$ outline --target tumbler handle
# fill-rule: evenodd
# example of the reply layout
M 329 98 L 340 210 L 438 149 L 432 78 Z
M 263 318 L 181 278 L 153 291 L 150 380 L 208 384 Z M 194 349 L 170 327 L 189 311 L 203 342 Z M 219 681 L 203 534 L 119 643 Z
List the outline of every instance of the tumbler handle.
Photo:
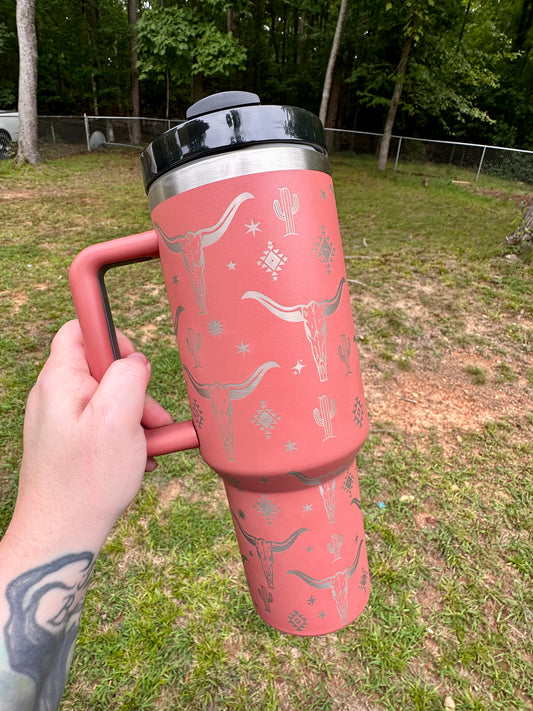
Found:
M 116 334 L 104 280 L 105 273 L 110 268 L 159 258 L 158 238 L 154 229 L 143 233 L 128 236 L 89 246 L 76 256 L 70 268 L 69 281 L 75 307 L 84 339 L 87 359 L 91 373 L 96 380 L 100 381 L 110 364 L 120 356 Z M 194 448 L 199 446 L 198 438 L 192 420 L 187 420 L 170 425 L 154 428 L 145 428 L 148 456 L 155 456 Z

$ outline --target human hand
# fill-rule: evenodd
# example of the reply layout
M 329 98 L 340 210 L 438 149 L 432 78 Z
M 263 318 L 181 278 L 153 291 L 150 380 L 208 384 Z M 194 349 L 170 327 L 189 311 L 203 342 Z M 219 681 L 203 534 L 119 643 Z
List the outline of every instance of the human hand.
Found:
M 31 534 L 38 540 L 45 536 L 64 537 L 95 550 L 101 546 L 118 517 L 123 513 L 140 488 L 144 471 L 155 468 L 155 461 L 147 458 L 145 435 L 141 423 L 148 427 L 157 427 L 172 423 L 172 417 L 145 392 L 150 376 L 150 366 L 144 355 L 136 352 L 125 336 L 119 336 L 119 344 L 123 358 L 113 363 L 99 384 L 90 374 L 84 351 L 83 338 L 77 320 L 63 325 L 53 341 L 50 355 L 28 399 L 24 429 L 24 450 L 17 502 L 11 528 L 15 533 L 22 524 L 26 540 Z

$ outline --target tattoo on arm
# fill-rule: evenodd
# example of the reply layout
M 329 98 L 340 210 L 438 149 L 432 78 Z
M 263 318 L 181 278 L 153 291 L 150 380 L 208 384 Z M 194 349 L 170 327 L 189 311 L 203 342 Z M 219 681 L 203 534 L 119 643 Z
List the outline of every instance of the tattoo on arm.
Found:
M 35 686 L 35 701 L 32 711 L 55 711 L 59 705 L 67 679 L 73 648 L 77 635 L 85 594 L 95 562 L 95 556 L 89 552 L 66 555 L 22 574 L 8 584 L 5 594 L 9 607 L 9 618 L 4 628 L 4 640 L 10 670 L 31 678 Z

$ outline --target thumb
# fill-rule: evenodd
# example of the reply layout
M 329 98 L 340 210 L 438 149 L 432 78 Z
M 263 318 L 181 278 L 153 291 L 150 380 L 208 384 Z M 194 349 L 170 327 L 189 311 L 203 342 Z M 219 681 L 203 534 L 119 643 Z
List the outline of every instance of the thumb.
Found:
M 108 426 L 113 426 L 114 423 L 120 423 L 122 427 L 139 427 L 142 416 L 145 400 L 146 390 L 150 377 L 151 369 L 148 360 L 142 353 L 135 352 L 126 357 L 117 360 L 108 368 L 91 400 L 91 405 L 102 413 Z

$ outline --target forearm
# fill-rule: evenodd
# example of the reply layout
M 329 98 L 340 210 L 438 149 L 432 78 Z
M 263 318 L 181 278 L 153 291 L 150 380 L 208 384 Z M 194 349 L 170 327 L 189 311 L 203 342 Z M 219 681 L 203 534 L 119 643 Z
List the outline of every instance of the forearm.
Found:
M 151 368 L 144 355 L 134 352 L 130 343 L 119 335 L 122 358 L 113 363 L 99 383 L 92 377 L 86 360 L 83 337 L 78 322 L 69 322 L 58 332 L 52 344 L 50 356 L 28 398 L 24 429 L 24 451 L 14 514 L 4 537 L 0 542 L 0 711 L 55 711 L 58 707 L 67 677 L 86 591 L 96 557 L 116 521 L 132 501 L 140 487 L 145 469 L 153 470 L 156 462 L 147 458 L 146 440 L 141 420 L 147 428 L 170 424 L 172 418 L 161 406 L 145 395 Z
M 58 708 L 67 679 L 85 595 L 96 557 L 94 551 L 75 549 L 71 552 L 52 553 L 46 544 L 41 551 L 20 549 L 17 540 L 8 534 L 0 543 L 0 711 L 54 711 Z

